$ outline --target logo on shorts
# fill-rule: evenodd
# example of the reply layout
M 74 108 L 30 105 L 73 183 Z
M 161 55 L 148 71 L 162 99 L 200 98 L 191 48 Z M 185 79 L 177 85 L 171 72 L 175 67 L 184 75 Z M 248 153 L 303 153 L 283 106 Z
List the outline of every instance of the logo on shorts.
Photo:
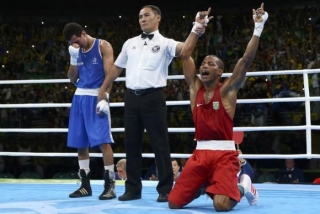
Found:
M 219 108 L 219 102 L 214 102 L 212 103 L 213 107 L 214 110 L 218 110 Z
M 153 47 L 152 50 L 153 53 L 156 53 L 160 51 L 160 47 L 161 46 L 157 45 Z

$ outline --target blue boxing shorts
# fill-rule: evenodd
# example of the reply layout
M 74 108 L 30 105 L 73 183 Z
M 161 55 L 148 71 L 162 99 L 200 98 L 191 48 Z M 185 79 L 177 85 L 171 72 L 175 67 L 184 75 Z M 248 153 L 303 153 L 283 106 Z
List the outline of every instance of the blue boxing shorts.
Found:
M 111 131 L 111 121 L 110 114 L 96 114 L 97 97 L 98 91 L 95 89 L 82 89 L 78 88 L 73 98 L 69 116 L 69 120 L 68 137 L 67 146 L 74 148 L 83 148 L 94 147 L 104 143 L 114 143 Z

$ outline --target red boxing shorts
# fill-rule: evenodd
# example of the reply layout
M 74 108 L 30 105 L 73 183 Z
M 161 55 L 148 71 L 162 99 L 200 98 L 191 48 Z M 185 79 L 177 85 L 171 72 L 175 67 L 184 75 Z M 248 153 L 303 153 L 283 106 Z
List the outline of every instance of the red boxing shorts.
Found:
M 230 150 L 195 150 L 187 162 L 169 195 L 169 201 L 175 205 L 181 207 L 186 205 L 196 198 L 199 191 L 203 185 L 207 184 L 206 192 L 212 199 L 215 194 L 227 196 L 239 202 L 241 197 L 238 187 L 238 181 L 237 174 L 239 171 L 239 165 L 238 152 Z

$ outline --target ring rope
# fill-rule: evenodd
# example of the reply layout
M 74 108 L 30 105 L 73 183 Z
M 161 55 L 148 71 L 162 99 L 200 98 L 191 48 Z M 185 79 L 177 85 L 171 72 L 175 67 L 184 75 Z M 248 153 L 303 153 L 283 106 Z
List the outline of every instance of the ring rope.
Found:
M 244 103 L 261 103 L 282 102 L 297 102 L 316 101 L 320 101 L 320 96 L 316 96 L 318 97 L 309 97 L 311 98 L 303 97 L 283 98 L 274 98 L 254 99 L 239 99 L 238 98 L 237 103 L 241 104 Z M 30 103 L 26 104 L 0 104 L 0 108 L 47 108 L 66 107 L 71 107 L 71 103 L 39 103 L 41 104 L 35 103 Z M 166 105 L 168 106 L 179 105 L 190 105 L 190 101 L 166 101 Z M 124 106 L 124 102 L 118 102 L 114 103 L 110 103 L 110 107 L 122 107 Z
M 308 127 L 313 129 L 318 130 L 320 129 L 319 125 L 302 125 L 298 126 L 269 126 L 249 127 L 234 127 L 233 130 L 236 131 L 277 131 L 296 130 L 306 130 Z M 44 133 L 42 132 L 51 133 L 68 132 L 68 128 L 2 128 L 1 127 L 0 132 L 12 132 L 37 133 Z M 195 128 L 190 128 L 186 127 L 188 128 L 168 128 L 168 132 L 174 133 L 195 132 Z M 113 132 L 123 132 L 126 130 L 123 128 L 111 128 L 112 133 Z
M 320 154 L 293 154 L 289 155 L 267 154 L 243 154 L 239 155 L 240 158 L 253 159 L 281 159 L 292 158 L 296 159 L 315 158 L 320 159 Z M 27 156 L 48 157 L 77 157 L 77 153 L 51 153 L 29 152 L 0 152 L 0 156 Z M 190 154 L 185 154 L 171 153 L 171 157 L 174 158 L 188 158 L 192 155 Z M 153 158 L 155 157 L 153 153 L 144 153 L 143 152 L 142 157 L 149 158 Z M 90 153 L 90 157 L 102 157 L 102 153 Z M 126 157 L 126 153 L 114 153 L 114 157 Z
M 291 75 L 302 74 L 307 73 L 305 74 L 312 73 L 320 73 L 320 69 L 305 69 L 303 70 L 289 70 L 269 71 L 248 72 L 247 71 L 246 76 L 263 76 L 282 75 L 286 74 Z M 44 83 L 70 83 L 70 79 L 51 79 L 45 80 L 41 79 L 41 80 L 34 79 L 32 80 L 2 80 L 1 79 L 0 84 L 23 84 Z M 180 79 L 184 79 L 184 75 L 169 75 L 167 79 L 169 80 Z M 224 73 L 223 72 L 222 77 L 228 77 L 232 75 L 232 73 Z M 119 77 L 114 81 L 125 81 L 125 77 Z
M 306 154 L 290 155 L 277 155 L 271 154 L 267 155 L 263 154 L 249 155 L 243 154 L 239 156 L 245 158 L 266 159 L 277 158 L 281 159 L 288 158 L 316 158 L 320 159 L 320 154 L 312 154 L 311 139 L 311 130 L 320 130 L 320 126 L 311 125 L 311 116 L 310 101 L 319 101 L 320 97 L 310 97 L 309 90 L 309 80 L 308 73 L 320 73 L 320 69 L 306 69 L 304 70 L 293 70 L 271 71 L 248 72 L 245 76 L 265 76 L 289 74 L 290 75 L 303 74 L 303 80 L 305 97 L 285 98 L 252 99 L 238 99 L 236 103 L 258 103 L 281 102 L 305 102 L 305 114 L 309 116 L 306 117 L 306 125 L 302 126 L 287 126 L 283 127 L 275 126 L 269 126 L 265 127 L 261 126 L 257 127 L 234 127 L 234 131 L 247 131 L 290 130 L 306 130 L 306 142 L 307 150 Z M 38 104 L 30 103 L 28 104 L 0 104 L 0 108 L 39 108 L 62 107 L 70 107 L 72 103 L 46 103 Z M 0 152 L 0 156 L 47 156 L 76 157 L 78 153 L 36 153 L 30 152 L 26 153 L 16 152 Z M 70 83 L 70 79 L 52 79 L 48 80 L 10 80 L 0 81 L 0 84 L 23 84 L 46 83 Z M 0 132 L 67 132 L 68 128 L 50 128 L 52 129 L 42 128 L 23 129 L 15 128 L 7 128 L 3 129 L 0 129 Z M 195 128 L 168 128 L 168 132 L 194 132 Z M 190 101 L 166 101 L 167 105 L 186 105 L 190 104 Z M 170 75 L 167 79 L 184 79 L 184 75 Z M 110 107 L 123 107 L 125 103 L 121 102 L 119 103 L 110 103 Z M 171 154 L 172 157 L 188 157 L 192 154 Z M 124 128 L 111 128 L 112 132 L 124 132 Z M 141 157 L 154 157 L 154 154 L 147 153 L 143 153 Z M 125 157 L 125 153 L 115 153 L 113 157 Z M 101 153 L 92 153 L 91 157 L 101 157 Z M 125 77 L 120 77 L 115 80 L 118 81 L 125 81 Z M 224 73 L 221 77 L 227 77 L 231 75 L 231 73 Z

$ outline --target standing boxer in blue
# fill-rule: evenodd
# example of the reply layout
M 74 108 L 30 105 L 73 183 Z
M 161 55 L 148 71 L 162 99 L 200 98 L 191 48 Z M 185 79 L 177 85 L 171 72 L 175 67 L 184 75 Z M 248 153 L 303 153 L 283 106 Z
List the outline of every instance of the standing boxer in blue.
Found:
M 69 120 L 68 140 L 67 147 L 77 148 L 78 152 L 79 170 L 78 174 L 81 180 L 81 187 L 68 196 L 74 198 L 83 197 L 92 195 L 92 190 L 90 184 L 90 166 L 89 147 L 99 146 L 102 152 L 104 167 L 104 190 L 99 197 L 100 200 L 112 199 L 116 197 L 115 190 L 114 172 L 113 151 L 111 146 L 114 142 L 111 132 L 111 122 L 108 102 L 102 102 L 97 105 L 99 89 L 114 62 L 113 49 L 110 43 L 104 40 L 94 38 L 87 34 L 83 27 L 76 23 L 69 23 L 64 26 L 63 34 L 65 38 L 69 43 L 70 63 L 70 67 L 68 72 L 68 76 L 70 80 L 77 88 L 73 97 Z M 103 114 L 97 113 L 101 104 L 107 114 Z M 111 85 L 104 93 L 107 97 L 111 89 Z

